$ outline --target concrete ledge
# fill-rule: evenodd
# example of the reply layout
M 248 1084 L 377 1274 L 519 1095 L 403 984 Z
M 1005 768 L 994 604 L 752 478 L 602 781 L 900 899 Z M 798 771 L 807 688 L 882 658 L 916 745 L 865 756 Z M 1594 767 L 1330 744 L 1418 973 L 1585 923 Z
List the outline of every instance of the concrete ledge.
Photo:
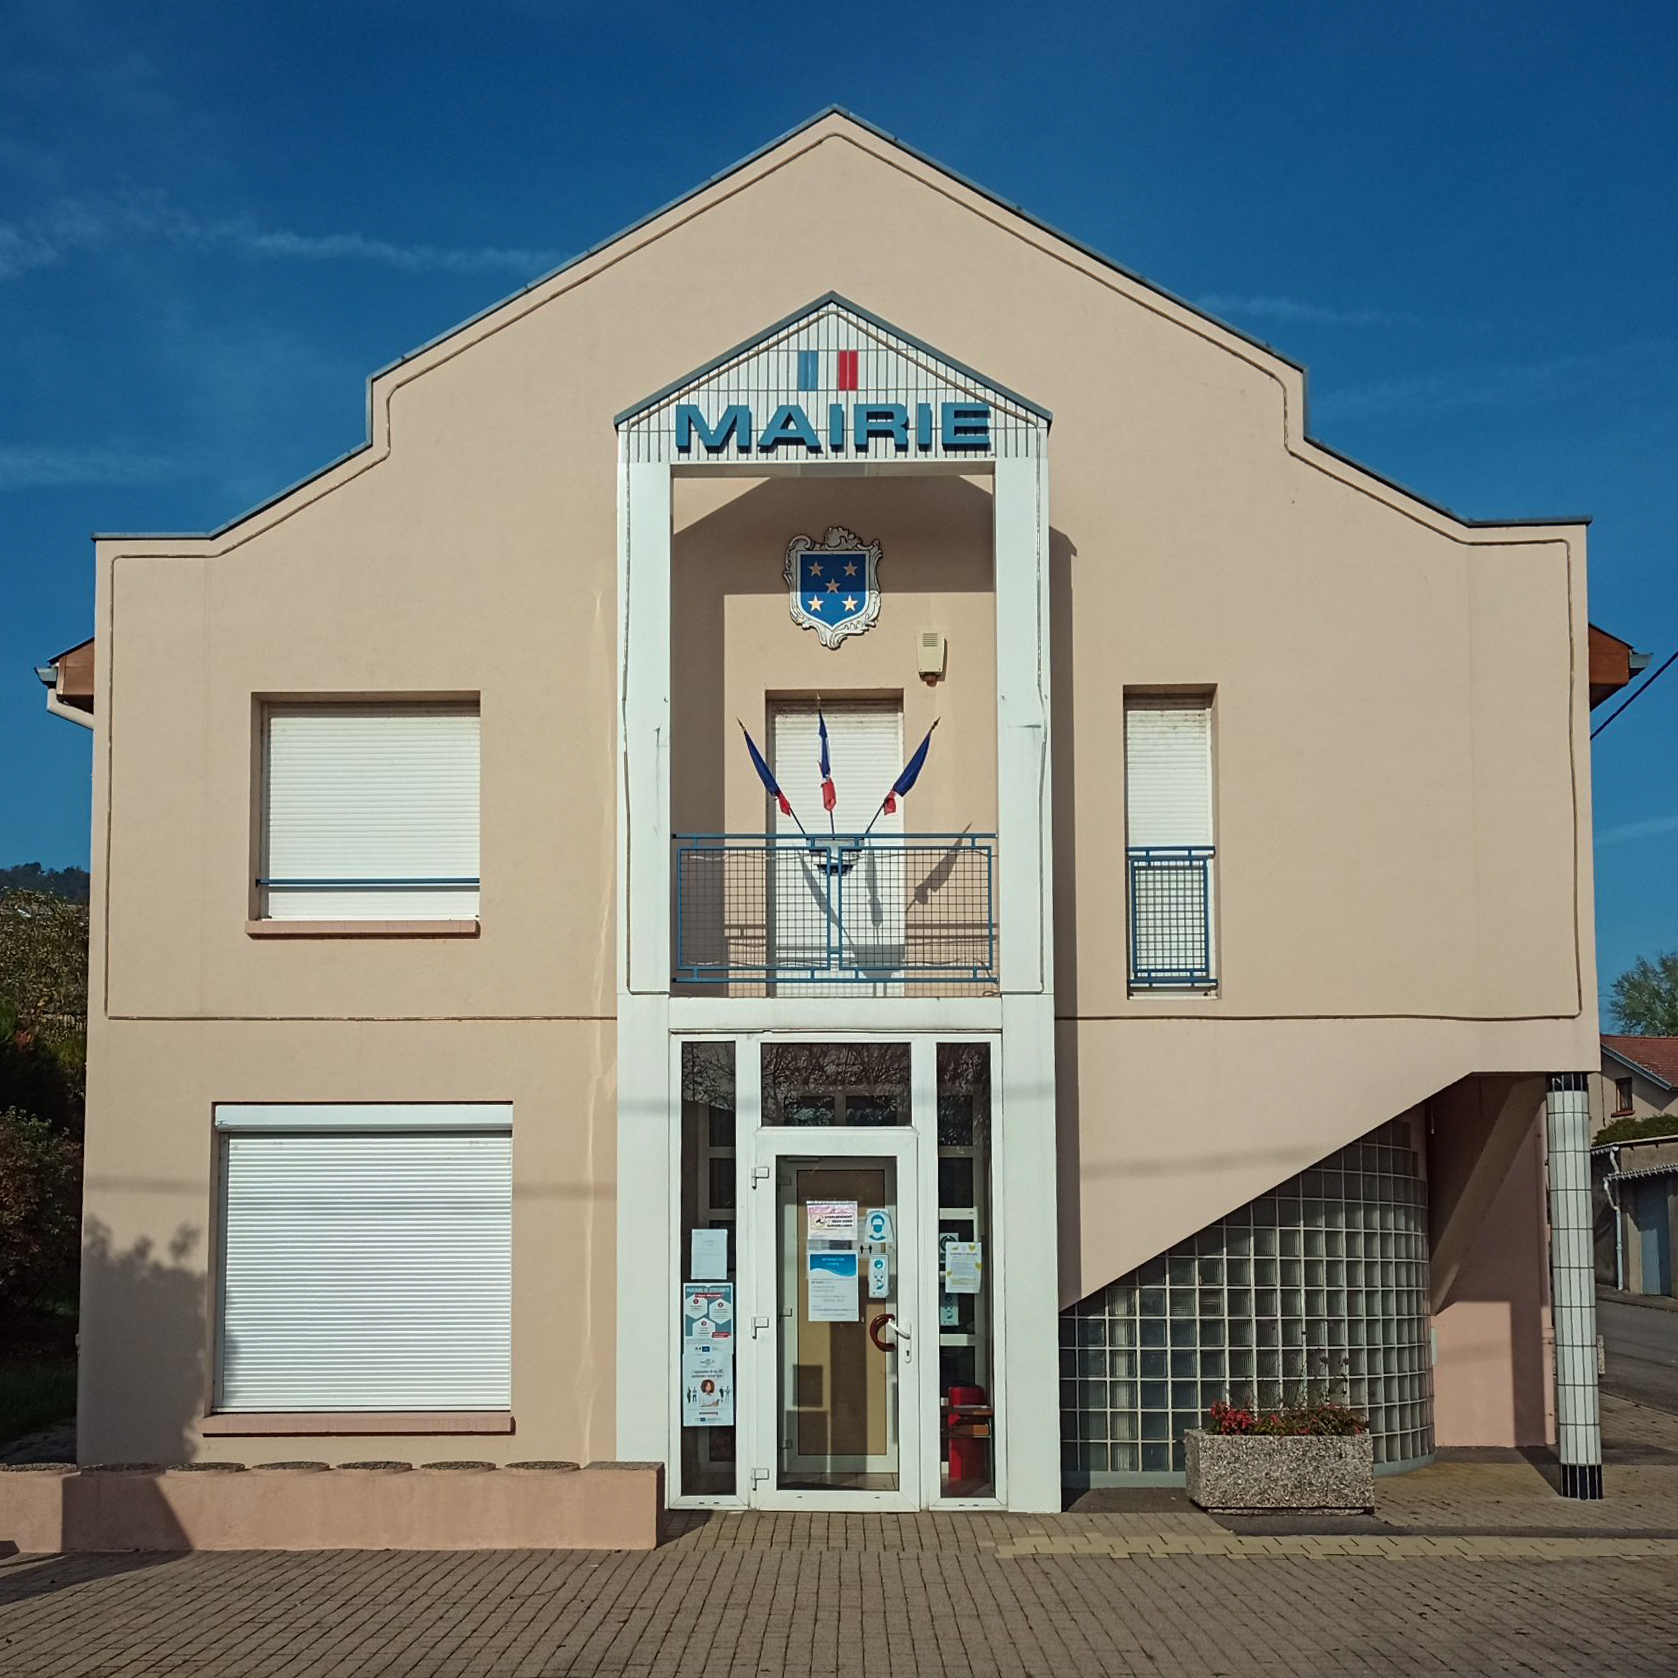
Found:
M 262 1469 L 128 1466 L 79 1470 L 65 1465 L 0 1469 L 0 1549 L 9 1543 L 24 1553 L 275 1549 L 573 1549 L 636 1550 L 656 1548 L 663 1509 L 663 1465 L 634 1463 L 546 1464 L 499 1469 L 485 1464 L 372 1463 L 328 1469 L 312 1464 Z
M 245 930 L 248 936 L 260 938 L 403 938 L 478 937 L 481 929 L 478 919 L 398 920 L 346 920 L 342 921 L 247 919 Z

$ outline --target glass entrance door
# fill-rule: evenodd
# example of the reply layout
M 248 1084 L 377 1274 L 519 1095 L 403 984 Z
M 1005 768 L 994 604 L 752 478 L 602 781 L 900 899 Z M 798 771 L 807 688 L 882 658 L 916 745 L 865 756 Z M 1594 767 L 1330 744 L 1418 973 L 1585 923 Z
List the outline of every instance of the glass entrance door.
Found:
M 753 1453 L 752 1500 L 768 1506 L 914 1508 L 921 1502 L 916 1322 L 918 1230 L 914 1136 L 910 1132 L 828 1131 L 815 1135 L 760 1132 L 752 1211 L 759 1262 L 752 1344 L 761 1401 Z

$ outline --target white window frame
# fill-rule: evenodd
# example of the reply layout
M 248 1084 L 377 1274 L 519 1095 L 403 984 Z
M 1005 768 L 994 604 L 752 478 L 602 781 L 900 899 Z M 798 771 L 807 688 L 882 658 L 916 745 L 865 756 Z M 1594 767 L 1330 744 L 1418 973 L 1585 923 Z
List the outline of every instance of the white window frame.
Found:
M 1126 867 L 1126 969 L 1132 994 L 1184 993 L 1211 994 L 1219 983 L 1216 810 L 1215 690 L 1168 691 L 1137 689 L 1124 692 Z M 1203 768 L 1204 780 L 1197 787 L 1198 773 L 1186 776 L 1180 795 L 1181 809 L 1174 812 L 1163 829 L 1157 810 L 1140 811 L 1132 790 L 1137 744 L 1133 736 L 1132 716 L 1147 712 L 1194 713 L 1202 719 L 1203 754 L 1197 769 Z M 1170 898 L 1191 903 L 1196 892 L 1202 893 L 1203 931 L 1197 961 L 1189 938 L 1190 954 L 1180 965 L 1164 966 L 1141 960 L 1144 920 L 1150 902 Z
M 217 1105 L 214 1110 L 217 1177 L 214 1363 L 209 1406 L 213 1415 L 332 1415 L 361 1414 L 510 1415 L 512 1386 L 512 1186 L 511 1163 L 513 1108 L 510 1103 L 266 1103 Z M 463 1377 L 459 1363 L 447 1376 L 456 1396 L 431 1395 L 410 1388 L 401 1399 L 357 1399 L 326 1389 L 318 1402 L 298 1402 L 294 1396 L 268 1403 L 230 1395 L 227 1364 L 230 1347 L 229 1274 L 234 1245 L 245 1238 L 232 1227 L 236 1220 L 230 1190 L 231 1146 L 250 1141 L 316 1143 L 337 1137 L 356 1141 L 437 1138 L 447 1135 L 483 1143 L 504 1143 L 504 1151 L 492 1150 L 484 1162 L 490 1177 L 505 1174 L 505 1218 L 482 1255 L 489 1286 L 479 1316 L 488 1323 L 479 1354 L 499 1363 L 501 1371 Z M 465 1403 L 457 1396 L 464 1379 L 480 1382 Z
M 326 923 L 419 924 L 475 929 L 480 915 L 481 831 L 481 708 L 477 696 L 391 699 L 359 696 L 316 700 L 269 699 L 258 706 L 256 877 L 252 912 L 256 923 L 275 930 Z M 349 837 L 338 847 L 350 853 L 388 844 L 392 861 L 346 865 L 332 857 L 336 836 L 309 831 L 327 826 L 319 813 L 306 810 L 287 833 L 276 834 L 275 724 L 374 724 L 390 719 L 393 748 L 413 750 L 428 722 L 435 728 L 439 783 L 429 794 L 445 808 L 439 832 L 429 833 L 412 816 L 426 804 L 426 787 L 399 788 L 394 778 L 386 786 L 402 794 L 391 810 L 388 838 Z M 358 812 L 364 825 L 384 818 L 378 804 L 370 801 Z M 308 750 L 299 731 L 287 748 L 294 755 Z M 369 749 L 365 735 L 358 746 L 365 762 Z M 329 795 L 320 794 L 321 810 L 329 809 Z

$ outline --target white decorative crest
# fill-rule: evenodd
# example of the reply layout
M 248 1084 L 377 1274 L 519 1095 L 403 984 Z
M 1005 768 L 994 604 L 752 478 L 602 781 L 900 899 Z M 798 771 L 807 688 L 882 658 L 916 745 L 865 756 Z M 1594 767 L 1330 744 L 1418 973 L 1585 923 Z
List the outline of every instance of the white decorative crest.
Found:
M 881 555 L 880 542 L 863 543 L 851 530 L 830 526 L 819 542 L 803 534 L 793 538 L 788 547 L 784 570 L 792 619 L 799 627 L 816 630 L 824 648 L 835 648 L 847 636 L 864 633 L 879 617 L 881 601 L 877 570 Z

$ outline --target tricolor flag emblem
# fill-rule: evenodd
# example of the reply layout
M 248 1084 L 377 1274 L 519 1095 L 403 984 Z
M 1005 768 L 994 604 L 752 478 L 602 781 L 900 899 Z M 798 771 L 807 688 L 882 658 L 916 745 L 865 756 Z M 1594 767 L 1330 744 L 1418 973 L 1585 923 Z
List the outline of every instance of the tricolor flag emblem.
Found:
M 858 390 L 859 351 L 853 349 L 839 350 L 801 350 L 797 352 L 798 389 L 804 391 L 832 389 L 843 392 Z

